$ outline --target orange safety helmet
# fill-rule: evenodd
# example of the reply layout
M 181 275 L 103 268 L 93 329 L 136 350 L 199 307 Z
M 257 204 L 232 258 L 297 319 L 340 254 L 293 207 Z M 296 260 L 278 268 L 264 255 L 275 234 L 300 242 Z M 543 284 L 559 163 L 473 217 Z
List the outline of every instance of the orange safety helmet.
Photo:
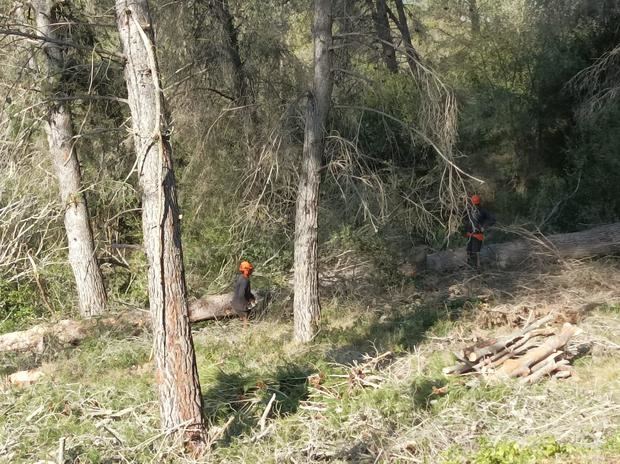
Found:
M 253 265 L 248 261 L 242 261 L 239 267 L 239 271 L 243 273 L 249 273 L 253 271 L 254 269 Z
M 473 205 L 480 205 L 481 201 L 481 197 L 478 195 L 475 194 L 471 196 L 471 200 Z

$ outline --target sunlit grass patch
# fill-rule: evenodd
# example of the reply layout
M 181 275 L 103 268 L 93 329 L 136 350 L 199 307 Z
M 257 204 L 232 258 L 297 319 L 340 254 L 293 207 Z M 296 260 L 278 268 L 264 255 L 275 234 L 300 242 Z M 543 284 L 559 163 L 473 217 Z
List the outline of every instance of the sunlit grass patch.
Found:
M 292 342 L 292 320 L 284 313 L 253 321 L 246 327 L 238 320 L 211 322 L 194 327 L 193 334 L 205 411 L 213 436 L 212 448 L 202 462 L 231 463 L 355 462 L 360 463 L 440 462 L 450 459 L 486 464 L 511 458 L 517 463 L 608 462 L 617 451 L 620 426 L 620 389 L 617 376 L 620 360 L 614 348 L 618 318 L 613 312 L 594 309 L 580 324 L 586 335 L 596 341 L 592 350 L 575 361 L 578 378 L 563 381 L 547 380 L 527 388 L 511 382 L 467 384 L 472 377 L 444 376 L 442 368 L 455 363 L 452 353 L 470 341 L 476 329 L 473 316 L 480 301 L 474 296 L 444 302 L 437 294 L 427 300 L 410 296 L 408 287 L 402 295 L 393 289 L 372 299 L 343 296 L 324 300 L 320 333 L 308 346 Z M 3 355 L 2 361 L 12 371 L 24 366 L 41 368 L 46 376 L 31 388 L 5 387 L 0 396 L 0 461 L 26 463 L 54 459 L 60 438 L 66 438 L 66 459 L 81 462 L 194 463 L 179 444 L 161 434 L 149 332 L 100 330 L 77 347 L 55 347 L 41 356 Z

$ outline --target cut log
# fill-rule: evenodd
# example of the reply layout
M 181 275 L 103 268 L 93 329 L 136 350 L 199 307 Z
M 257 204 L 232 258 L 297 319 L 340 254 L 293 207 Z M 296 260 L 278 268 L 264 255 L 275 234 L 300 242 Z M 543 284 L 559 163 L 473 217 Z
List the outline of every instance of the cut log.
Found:
M 470 353 L 468 357 L 470 362 L 475 362 L 483 357 L 497 352 L 505 348 L 510 344 L 525 336 L 529 332 L 536 329 L 553 320 L 555 316 L 551 315 L 544 316 L 545 317 L 535 321 L 520 331 L 512 334 L 497 341 L 497 342 L 479 349 Z
M 530 368 L 530 373 L 533 374 L 542 369 L 546 367 L 547 365 L 552 364 L 556 367 L 557 367 L 556 359 L 562 355 L 564 351 L 555 351 L 546 358 L 535 364 Z M 569 362 L 565 360 L 563 360 L 558 362 L 565 365 Z
M 506 268 L 520 264 L 532 257 L 550 253 L 562 258 L 570 258 L 577 259 L 596 256 L 616 254 L 620 253 L 620 223 L 615 223 L 579 232 L 563 234 L 550 235 L 545 237 L 541 236 L 534 239 L 524 239 L 503 243 L 484 245 L 481 254 L 481 261 L 484 265 Z M 427 270 L 438 272 L 454 270 L 466 265 L 466 256 L 465 247 L 460 249 L 441 252 L 427 255 L 426 260 L 426 266 Z
M 23 331 L 13 332 L 0 335 L 0 352 L 25 351 L 36 353 L 43 353 L 48 345 L 56 343 L 63 345 L 73 345 L 77 344 L 87 337 L 97 327 L 105 327 L 109 328 L 120 327 L 136 327 L 151 324 L 148 311 L 128 311 L 112 317 L 94 318 L 86 320 L 62 320 L 54 324 L 42 324 Z
M 494 378 L 522 377 L 521 383 L 525 384 L 537 382 L 546 375 L 551 375 L 566 369 L 572 369 L 569 365 L 569 353 L 566 346 L 570 337 L 581 332 L 579 328 L 569 323 L 565 323 L 561 328 L 541 327 L 557 318 L 553 313 L 534 321 L 521 330 L 498 339 L 488 340 L 460 351 L 456 355 L 466 353 L 468 355 L 458 357 L 462 362 L 457 365 L 443 369 L 444 374 L 453 374 L 458 375 L 478 373 L 487 374 Z
M 532 369 L 532 374 L 528 376 L 521 379 L 519 383 L 526 384 L 532 384 L 537 382 L 541 379 L 546 375 L 550 375 L 553 371 L 557 370 L 560 365 L 566 365 L 569 361 L 563 360 L 557 363 L 553 359 L 555 358 L 549 358 L 551 359 L 543 363 L 540 363 L 540 367 L 536 370 Z
M 486 370 L 493 369 L 512 357 L 528 350 L 535 342 L 529 340 L 529 334 L 528 334 L 509 347 L 505 348 L 501 351 L 486 359 L 481 360 L 477 365 L 480 368 L 485 368 Z
M 579 329 L 575 326 L 569 323 L 565 323 L 561 331 L 558 335 L 548 338 L 541 346 L 528 351 L 525 355 L 518 359 L 509 359 L 504 362 L 498 372 L 502 375 L 513 377 L 526 375 L 530 373 L 530 367 L 546 358 L 555 351 L 563 347 L 573 335 L 577 333 Z
M 19 371 L 9 375 L 7 380 L 9 384 L 17 386 L 27 386 L 35 383 L 39 380 L 44 376 L 43 372 L 37 369 L 34 369 L 26 371 Z
M 559 370 L 553 374 L 553 378 L 558 379 L 565 379 L 572 376 L 572 370 Z
M 13 332 L 0 335 L 0 352 L 25 352 L 42 353 L 50 343 L 56 343 L 62 345 L 74 345 L 78 344 L 92 333 L 95 328 L 109 329 L 117 327 L 122 328 L 135 328 L 150 327 L 151 320 L 149 311 L 127 311 L 111 317 L 95 318 L 84 320 L 62 320 L 54 324 L 42 324 L 23 331 Z M 231 307 L 232 293 L 209 295 L 189 303 L 189 311 L 190 323 L 237 316 Z M 266 298 L 261 299 L 257 293 L 258 304 L 265 304 Z
M 475 370 L 473 366 L 467 362 L 464 363 L 455 365 L 448 367 L 443 368 L 442 370 L 443 374 L 449 375 L 447 374 L 459 375 L 464 374 L 472 370 Z
M 228 294 L 209 295 L 189 303 L 190 322 L 195 322 L 223 318 L 236 315 L 232 307 L 232 303 L 233 293 L 226 293 Z

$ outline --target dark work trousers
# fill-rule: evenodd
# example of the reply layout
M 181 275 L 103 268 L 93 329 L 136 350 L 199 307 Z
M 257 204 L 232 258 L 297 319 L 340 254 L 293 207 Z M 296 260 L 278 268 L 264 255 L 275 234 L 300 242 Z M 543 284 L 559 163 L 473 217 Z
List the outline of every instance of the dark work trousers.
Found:
M 466 251 L 467 250 L 468 264 L 473 267 L 478 268 L 480 267 L 480 253 L 482 246 L 482 241 L 474 237 L 469 237 L 468 239 Z

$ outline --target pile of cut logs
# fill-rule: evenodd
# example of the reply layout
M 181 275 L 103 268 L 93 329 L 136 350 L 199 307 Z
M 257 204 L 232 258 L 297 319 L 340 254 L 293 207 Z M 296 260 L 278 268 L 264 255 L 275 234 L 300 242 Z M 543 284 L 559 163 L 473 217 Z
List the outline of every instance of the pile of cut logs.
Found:
M 580 333 L 580 329 L 569 323 L 565 323 L 560 327 L 546 326 L 556 318 L 552 315 L 548 315 L 529 324 L 517 332 L 495 339 L 485 339 L 454 354 L 460 362 L 454 366 L 445 368 L 443 373 L 456 375 L 473 374 L 482 374 L 492 377 L 503 378 L 518 377 L 523 384 L 535 383 L 547 375 L 556 378 L 565 378 L 573 375 L 573 369 L 570 365 L 570 360 L 575 354 L 566 348 L 570 338 Z

